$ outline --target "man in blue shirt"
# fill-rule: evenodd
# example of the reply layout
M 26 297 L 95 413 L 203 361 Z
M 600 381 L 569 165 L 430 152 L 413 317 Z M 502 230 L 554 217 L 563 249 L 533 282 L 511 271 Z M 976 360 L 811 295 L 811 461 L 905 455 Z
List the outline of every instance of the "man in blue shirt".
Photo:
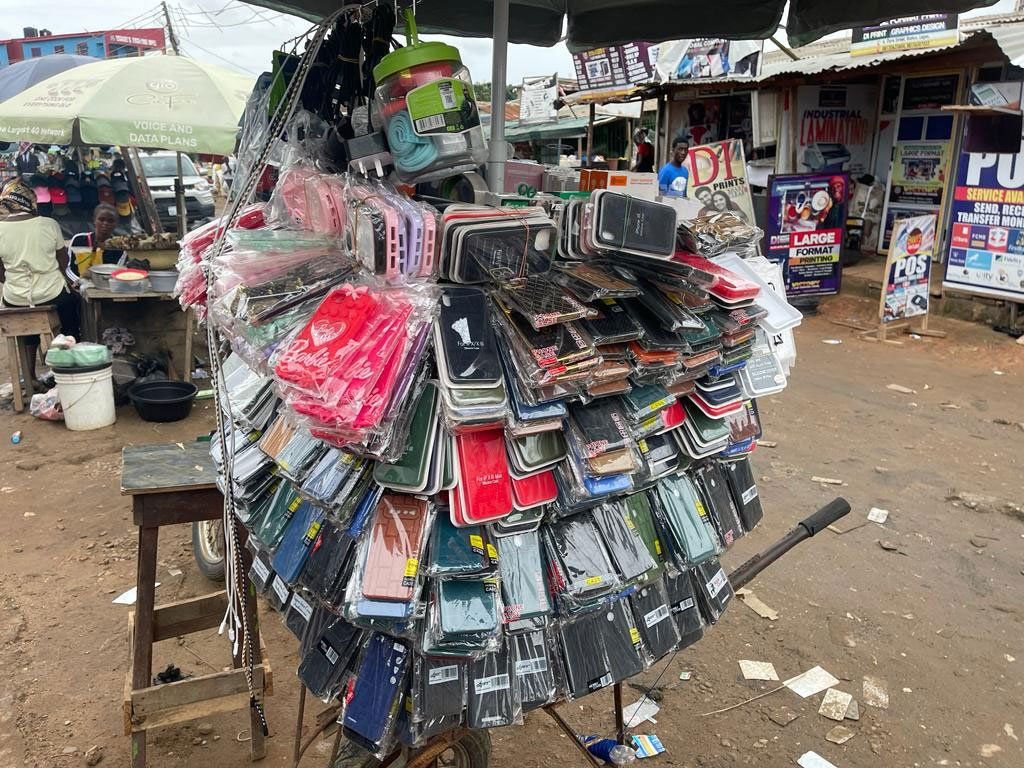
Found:
M 673 141 L 673 159 L 660 170 L 658 178 L 660 191 L 663 195 L 673 197 L 686 197 L 687 184 L 689 175 L 689 171 L 685 164 L 688 154 L 688 144 L 685 139 L 677 138 Z

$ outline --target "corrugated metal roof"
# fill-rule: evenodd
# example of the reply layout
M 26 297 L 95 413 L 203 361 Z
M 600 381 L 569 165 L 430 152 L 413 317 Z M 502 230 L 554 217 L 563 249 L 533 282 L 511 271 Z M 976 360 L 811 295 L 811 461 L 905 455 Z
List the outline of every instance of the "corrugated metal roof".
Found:
M 995 41 L 1012 64 L 1016 66 L 1024 66 L 1024 24 L 1020 23 L 1011 24 L 993 25 L 985 30 Z

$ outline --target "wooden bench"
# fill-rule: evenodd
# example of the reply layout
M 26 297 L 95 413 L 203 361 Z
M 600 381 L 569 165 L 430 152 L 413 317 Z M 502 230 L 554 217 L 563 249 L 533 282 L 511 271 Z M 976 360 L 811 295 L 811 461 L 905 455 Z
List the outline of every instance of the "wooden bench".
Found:
M 15 412 L 22 412 L 25 407 L 20 381 L 24 377 L 28 398 L 31 399 L 33 382 L 28 380 L 28 372 L 30 368 L 27 349 L 23 337 L 35 335 L 40 335 L 40 349 L 44 358 L 54 334 L 59 325 L 59 321 L 55 308 L 45 307 L 0 307 L 0 334 L 6 343 L 14 401 Z
M 224 590 L 155 607 L 158 532 L 161 526 L 221 519 L 224 499 L 216 486 L 216 472 L 209 453 L 209 443 L 136 445 L 123 449 L 121 493 L 132 497 L 134 521 L 139 530 L 136 609 L 128 615 L 131 663 L 126 679 L 124 697 L 124 732 L 132 738 L 132 768 L 143 768 L 146 764 L 146 730 L 208 717 L 212 714 L 250 708 L 252 761 L 265 757 L 265 738 L 258 712 L 250 704 L 250 696 L 241 656 L 241 641 L 231 669 L 159 685 L 152 685 L 153 643 L 220 626 L 229 599 Z M 272 673 L 260 636 L 254 590 L 246 589 L 245 614 L 251 631 L 253 651 L 253 685 L 260 703 L 272 693 Z M 241 547 L 243 581 L 246 585 L 252 556 L 244 546 L 246 529 L 235 521 Z

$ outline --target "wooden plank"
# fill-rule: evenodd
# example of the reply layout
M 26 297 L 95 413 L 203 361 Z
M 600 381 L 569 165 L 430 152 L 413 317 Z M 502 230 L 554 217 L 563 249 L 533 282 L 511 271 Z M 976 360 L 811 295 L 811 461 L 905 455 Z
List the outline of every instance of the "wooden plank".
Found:
M 133 688 L 139 689 L 149 686 L 152 670 L 153 619 L 158 537 L 159 528 L 139 528 L 139 538 L 137 564 L 135 619 L 133 642 Z
M 227 671 L 132 691 L 132 730 L 136 732 L 207 717 L 212 714 L 248 708 L 250 699 L 244 671 L 239 668 Z M 264 671 L 262 665 L 253 669 L 254 684 L 257 690 L 263 689 Z
M 131 664 L 126 671 L 123 694 L 123 721 L 124 735 L 128 736 L 132 734 L 131 715 L 131 699 L 133 672 L 133 669 Z M 134 610 L 129 610 L 128 615 L 128 658 L 133 660 Z
M 133 496 L 133 520 L 136 525 L 142 527 L 153 527 L 220 519 L 223 513 L 223 497 L 217 488 L 203 488 L 188 490 L 176 490 Z
M 175 490 L 185 490 L 215 487 L 217 473 L 209 452 L 210 442 L 192 443 L 167 443 L 124 447 L 122 454 L 122 468 L 121 491 L 123 495 L 135 495 Z
M 154 642 L 189 634 L 218 626 L 224 616 L 227 606 L 227 592 L 223 591 L 177 601 L 156 607 L 154 614 Z
M 14 403 L 14 410 L 19 413 L 23 411 L 25 407 L 22 393 L 20 377 L 20 361 L 17 341 L 15 337 L 7 337 L 6 341 L 8 352 L 8 365 L 10 372 Z

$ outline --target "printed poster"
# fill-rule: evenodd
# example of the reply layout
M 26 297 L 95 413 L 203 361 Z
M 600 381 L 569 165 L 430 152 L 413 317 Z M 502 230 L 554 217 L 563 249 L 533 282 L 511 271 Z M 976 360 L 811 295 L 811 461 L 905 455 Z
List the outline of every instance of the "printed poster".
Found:
M 765 243 L 768 258 L 783 265 L 787 296 L 833 294 L 839 293 L 841 277 L 841 254 L 844 239 L 849 178 L 846 174 L 796 174 L 772 176 L 769 180 Z
M 728 211 L 749 223 L 755 223 L 751 193 L 746 177 L 746 166 L 742 142 L 737 139 L 690 147 L 687 162 L 690 174 L 687 189 L 687 197 L 701 204 L 699 215 Z
M 871 173 L 871 154 L 876 121 L 878 87 L 871 85 L 838 85 L 834 86 L 800 86 L 797 90 L 797 170 L 808 173 L 847 172 L 854 178 Z
M 884 324 L 926 315 L 929 309 L 930 269 L 934 252 L 937 216 L 933 214 L 896 219 L 894 226 L 891 245 L 885 268 L 885 279 L 880 311 L 880 321 Z
M 949 288 L 1014 301 L 1024 301 L 1024 150 L 1014 154 L 980 153 L 961 152 L 957 166 L 950 211 L 949 250 L 943 285 Z
M 664 80 L 697 80 L 717 78 L 733 78 L 754 77 L 758 75 L 764 40 L 728 40 L 716 38 L 697 38 L 663 43 L 660 48 L 658 63 L 659 72 Z
M 892 165 L 890 203 L 897 205 L 901 204 L 940 205 L 946 177 L 946 156 L 949 149 L 949 142 L 918 142 L 898 143 L 895 148 Z
M 655 79 L 655 64 L 658 54 L 658 46 L 643 42 L 635 42 L 617 46 L 610 46 L 573 54 L 573 61 L 580 90 L 588 90 L 600 88 L 619 87 L 651 82 Z

